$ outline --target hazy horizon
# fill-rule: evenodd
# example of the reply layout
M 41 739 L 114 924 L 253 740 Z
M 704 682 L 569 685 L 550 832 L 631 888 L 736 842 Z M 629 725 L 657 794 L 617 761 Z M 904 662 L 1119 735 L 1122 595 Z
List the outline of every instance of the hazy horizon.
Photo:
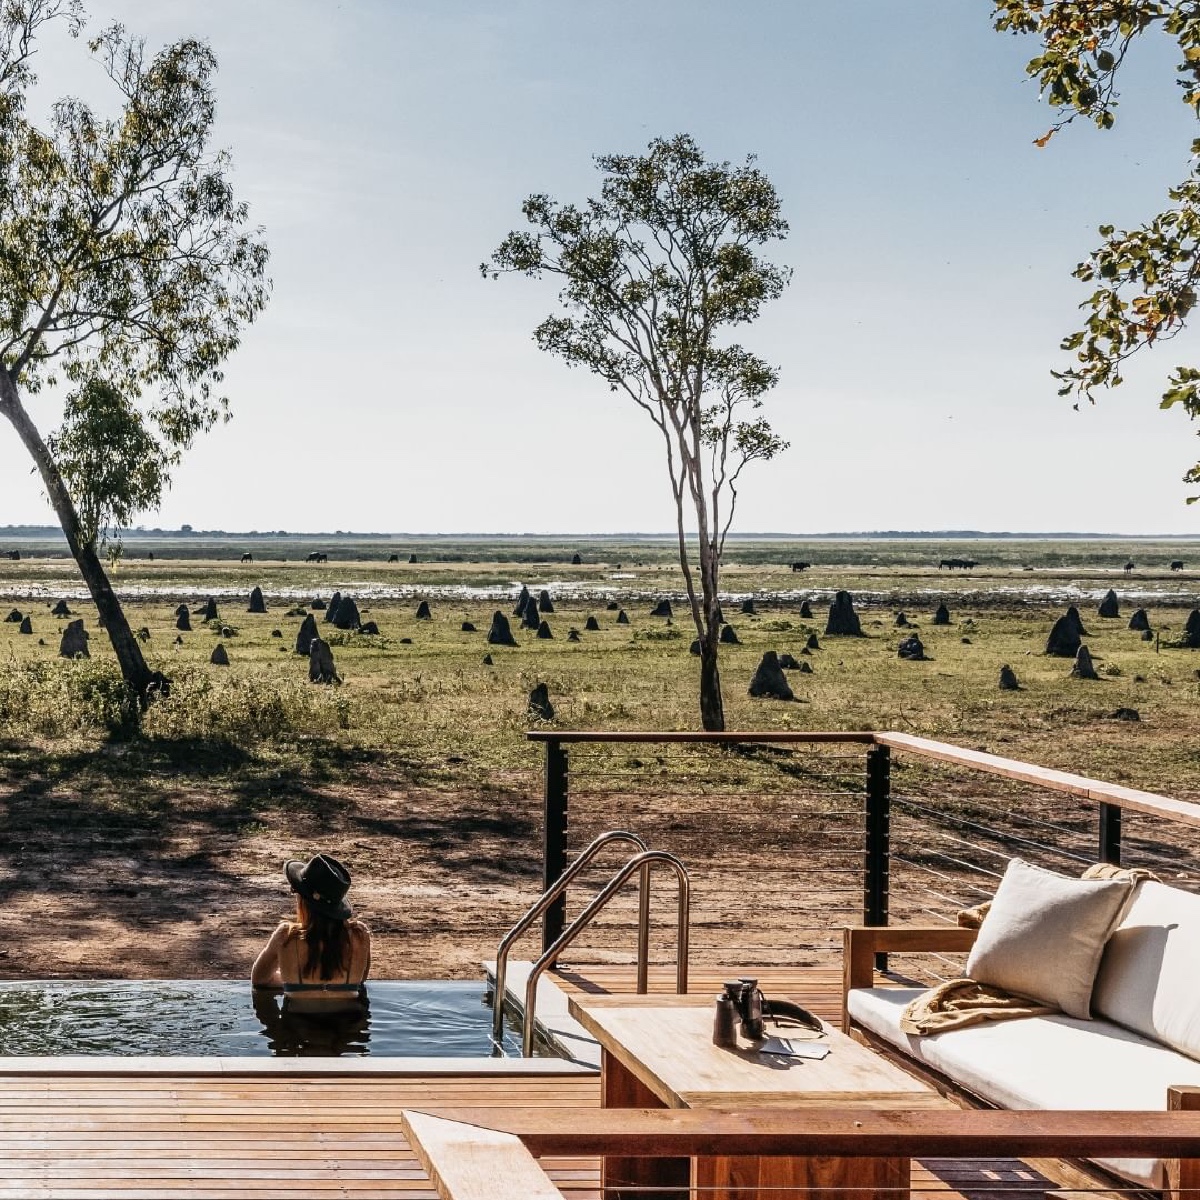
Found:
M 156 527 L 125 530 L 122 536 L 128 540 L 163 538 L 330 539 L 391 539 L 461 541 L 517 540 L 548 541 L 593 539 L 607 541 L 631 540 L 674 541 L 678 535 L 672 531 L 549 531 L 545 532 L 479 531 L 452 531 L 420 532 L 408 530 L 252 530 Z M 850 530 L 811 532 L 761 531 L 731 531 L 727 541 L 884 540 L 1145 540 L 1200 541 L 1200 533 L 1157 532 L 1128 534 L 1110 531 L 1034 530 L 888 530 Z M 0 525 L 0 534 L 15 538 L 28 537 L 63 536 L 57 525 Z

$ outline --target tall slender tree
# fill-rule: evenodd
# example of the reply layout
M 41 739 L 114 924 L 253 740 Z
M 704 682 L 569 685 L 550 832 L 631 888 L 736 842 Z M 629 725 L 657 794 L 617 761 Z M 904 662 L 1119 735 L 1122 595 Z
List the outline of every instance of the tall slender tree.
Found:
M 207 45 L 187 38 L 149 56 L 142 41 L 112 25 L 88 44 L 113 89 L 119 114 L 102 118 L 78 98 L 60 98 L 41 128 L 27 115 L 35 49 L 53 24 L 78 37 L 85 18 L 77 0 L 5 0 L 0 6 L 0 410 L 33 460 L 132 692 L 144 701 L 154 681 L 96 550 L 107 529 L 157 505 L 175 464 L 194 438 L 228 413 L 227 400 L 218 393 L 222 364 L 267 300 L 266 247 L 228 181 L 228 155 L 211 149 L 216 61 Z M 55 384 L 69 388 L 63 428 L 44 434 L 35 421 L 31 403 Z
M 561 310 L 538 325 L 534 337 L 540 348 L 597 374 L 614 391 L 623 392 L 647 414 L 661 437 L 675 511 L 679 560 L 700 648 L 700 714 L 705 730 L 722 730 L 725 723 L 718 662 L 720 624 L 719 579 L 725 541 L 735 513 L 743 471 L 750 462 L 769 460 L 786 447 L 761 412 L 764 396 L 777 382 L 776 370 L 740 345 L 720 341 L 727 328 L 755 320 L 766 302 L 781 295 L 791 273 L 760 258 L 758 248 L 788 232 L 775 189 L 751 157 L 740 167 L 707 161 L 691 136 L 652 140 L 645 155 L 605 155 L 594 160 L 604 177 L 599 196 L 580 207 L 533 194 L 522 207 L 530 229 L 510 233 L 481 269 L 485 277 L 510 272 L 559 280 Z

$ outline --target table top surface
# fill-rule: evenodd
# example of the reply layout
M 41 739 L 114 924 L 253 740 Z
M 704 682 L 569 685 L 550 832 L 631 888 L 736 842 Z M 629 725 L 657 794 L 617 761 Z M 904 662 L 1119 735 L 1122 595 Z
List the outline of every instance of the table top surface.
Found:
M 823 1060 L 801 1060 L 760 1054 L 755 1045 L 740 1038 L 737 1050 L 717 1047 L 712 1042 L 714 1003 L 697 997 L 645 996 L 577 996 L 570 999 L 570 1013 L 598 1040 L 603 1049 L 656 1094 L 667 1106 L 676 1108 L 725 1107 L 742 1104 L 765 1107 L 807 1107 L 928 1108 L 950 1106 L 950 1102 L 921 1081 L 827 1024 L 820 1043 L 829 1046 L 830 1052 Z M 797 1032 L 794 1026 L 775 1027 L 768 1023 L 766 1033 L 787 1038 Z

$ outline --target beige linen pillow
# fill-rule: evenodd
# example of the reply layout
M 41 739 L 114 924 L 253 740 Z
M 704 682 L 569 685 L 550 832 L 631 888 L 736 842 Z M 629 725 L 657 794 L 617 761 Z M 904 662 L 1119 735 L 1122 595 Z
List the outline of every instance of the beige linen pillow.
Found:
M 1068 1015 L 1085 1019 L 1090 1017 L 1090 997 L 1104 947 L 1131 890 L 1129 879 L 1099 880 L 1069 878 L 1013 858 L 1005 872 L 967 962 L 967 977 L 1061 1009 Z

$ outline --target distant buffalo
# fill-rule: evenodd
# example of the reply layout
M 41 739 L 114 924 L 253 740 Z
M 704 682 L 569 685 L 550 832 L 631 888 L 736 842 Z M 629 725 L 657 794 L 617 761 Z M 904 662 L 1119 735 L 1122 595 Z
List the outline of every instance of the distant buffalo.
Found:
M 939 570 L 944 569 L 959 569 L 968 570 L 972 569 L 977 565 L 975 561 L 961 558 L 950 558 L 940 560 L 939 565 Z
M 247 552 L 242 555 L 240 561 L 244 564 L 253 562 L 253 558 L 252 554 Z
M 19 550 L 12 550 L 4 552 L 5 558 L 12 561 L 20 561 L 21 556 Z
M 1184 562 L 1181 560 L 1175 560 L 1170 563 L 1170 571 L 1184 571 Z
M 1127 573 L 1132 572 L 1135 568 L 1135 563 L 1131 561 L 1127 561 L 1124 565 L 1123 570 Z
M 321 552 L 311 552 L 306 557 L 306 563 L 328 563 L 328 554 Z
M 799 561 L 791 562 L 791 572 L 800 572 L 809 569 L 813 565 L 809 562 Z
M 387 563 L 399 563 L 399 558 L 398 554 L 393 553 L 388 556 Z

